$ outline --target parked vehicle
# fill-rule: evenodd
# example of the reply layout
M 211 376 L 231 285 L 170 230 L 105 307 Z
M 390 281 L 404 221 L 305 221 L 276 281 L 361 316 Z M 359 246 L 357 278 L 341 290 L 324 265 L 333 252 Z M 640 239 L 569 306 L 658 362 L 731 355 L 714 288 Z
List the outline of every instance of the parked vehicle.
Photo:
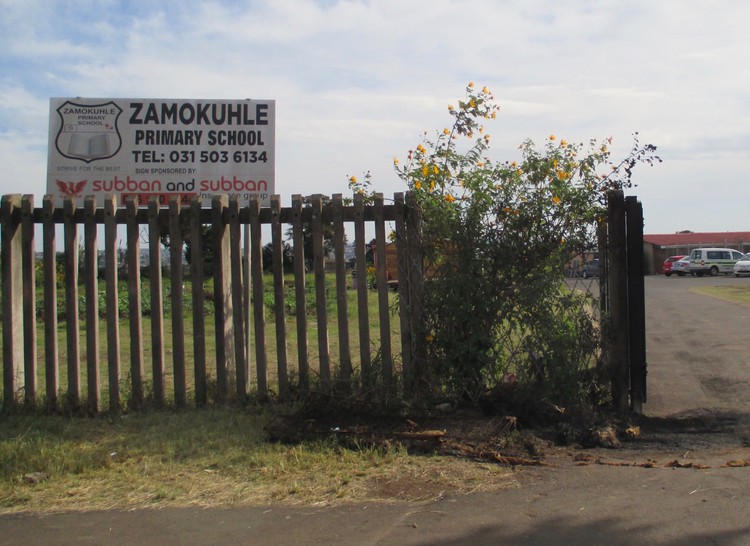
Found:
M 674 256 L 670 256 L 664 261 L 662 266 L 664 275 L 668 277 L 671 276 L 672 272 L 673 263 L 685 257 L 685 255 L 676 255 Z
M 733 269 L 735 277 L 745 274 L 750 274 L 750 253 L 743 255 L 741 259 L 735 263 Z
M 676 261 L 671 264 L 671 272 L 679 276 L 684 276 L 689 274 L 690 256 L 685 256 L 680 259 Z
M 580 270 L 579 275 L 584 278 L 594 277 L 598 277 L 600 269 L 599 260 L 597 259 L 592 259 L 584 264 Z
M 733 273 L 734 264 L 742 258 L 743 254 L 736 250 L 724 248 L 699 248 L 692 251 L 690 255 L 690 264 L 689 269 L 691 274 L 695 276 L 701 277 L 705 274 L 715 276 L 720 273 L 729 274 Z

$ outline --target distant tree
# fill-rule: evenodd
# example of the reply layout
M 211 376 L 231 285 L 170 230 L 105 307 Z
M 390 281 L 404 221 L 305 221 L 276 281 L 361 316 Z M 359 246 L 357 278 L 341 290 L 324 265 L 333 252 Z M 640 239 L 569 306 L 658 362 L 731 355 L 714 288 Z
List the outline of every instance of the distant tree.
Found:
M 283 243 L 282 248 L 282 261 L 284 272 L 291 272 L 293 269 L 294 260 L 293 259 L 293 247 L 287 243 Z M 263 268 L 267 273 L 273 269 L 273 243 L 268 243 L 263 248 L 262 254 Z

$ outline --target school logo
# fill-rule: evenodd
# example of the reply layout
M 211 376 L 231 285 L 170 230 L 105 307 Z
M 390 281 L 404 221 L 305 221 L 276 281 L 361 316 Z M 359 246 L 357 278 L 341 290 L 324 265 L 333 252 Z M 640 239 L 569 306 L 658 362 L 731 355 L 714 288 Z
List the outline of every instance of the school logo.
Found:
M 119 106 L 112 101 L 100 104 L 79 104 L 67 101 L 56 110 L 61 118 L 61 125 L 55 140 L 56 149 L 62 156 L 82 161 L 86 163 L 110 158 L 116 155 L 122 147 L 122 142 L 117 123 L 122 110 Z

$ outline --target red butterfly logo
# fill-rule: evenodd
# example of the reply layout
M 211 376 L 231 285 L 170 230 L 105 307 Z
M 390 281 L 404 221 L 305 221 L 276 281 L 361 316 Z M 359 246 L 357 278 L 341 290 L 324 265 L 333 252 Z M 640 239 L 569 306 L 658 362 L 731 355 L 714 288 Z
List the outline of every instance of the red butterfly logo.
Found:
M 83 190 L 88 180 L 82 180 L 78 182 L 68 182 L 57 179 L 55 179 L 61 193 L 66 196 L 73 196 L 71 197 L 79 196 Z

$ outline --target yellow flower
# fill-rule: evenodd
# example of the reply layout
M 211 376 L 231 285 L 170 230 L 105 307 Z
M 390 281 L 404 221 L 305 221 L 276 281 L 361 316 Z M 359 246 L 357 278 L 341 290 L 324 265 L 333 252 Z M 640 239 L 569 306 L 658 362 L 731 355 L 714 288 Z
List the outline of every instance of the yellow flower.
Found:
M 427 176 L 429 171 L 428 172 L 428 168 L 425 164 L 422 169 L 422 175 L 426 177 Z
M 428 334 L 425 338 L 428 343 L 432 343 L 434 340 L 434 336 L 432 334 Z
M 416 181 L 414 185 L 417 190 L 420 190 L 422 185 L 420 181 Z
M 486 86 L 483 86 L 482 91 L 483 93 L 488 94 L 489 92 Z
M 426 150 L 420 143 L 417 147 L 417 151 L 419 151 L 421 153 L 426 153 Z
M 517 167 L 517 163 L 518 162 L 514 161 L 511 164 L 512 169 Z
M 439 174 L 439 168 L 435 165 L 434 167 L 433 165 L 433 170 L 434 174 Z
M 399 164 L 399 160 L 397 158 L 393 158 L 393 163 L 394 165 L 398 165 Z
M 450 132 L 448 128 L 444 128 L 443 133 L 443 134 L 447 135 L 451 133 Z
M 352 183 L 356 184 L 357 182 L 357 180 L 355 176 L 351 176 L 349 180 L 350 183 Z
M 433 192 L 435 187 L 435 183 L 433 180 L 430 184 L 429 192 Z
M 450 104 L 448 106 L 449 111 L 451 111 L 455 110 L 454 105 Z
M 476 101 L 475 103 L 474 99 L 471 99 L 469 103 L 469 105 L 472 109 L 473 108 L 476 106 Z
M 560 198 L 556 196 L 553 196 L 552 200 L 555 205 L 556 203 L 556 205 L 560 203 Z
M 474 83 L 473 82 L 469 82 L 468 86 L 469 88 L 473 88 L 474 87 Z
M 491 115 L 492 120 L 493 119 L 496 119 L 496 112 L 493 111 Z
M 564 148 L 565 147 L 568 145 L 567 141 L 564 139 L 563 138 L 560 142 L 560 146 Z
M 556 138 L 554 134 L 550 134 L 549 139 L 550 141 L 554 141 Z
M 606 153 L 607 151 L 607 147 L 606 145 L 602 145 L 601 148 L 601 152 Z
M 449 194 L 448 194 L 444 197 L 447 202 L 453 202 L 455 201 L 455 197 L 453 195 Z

